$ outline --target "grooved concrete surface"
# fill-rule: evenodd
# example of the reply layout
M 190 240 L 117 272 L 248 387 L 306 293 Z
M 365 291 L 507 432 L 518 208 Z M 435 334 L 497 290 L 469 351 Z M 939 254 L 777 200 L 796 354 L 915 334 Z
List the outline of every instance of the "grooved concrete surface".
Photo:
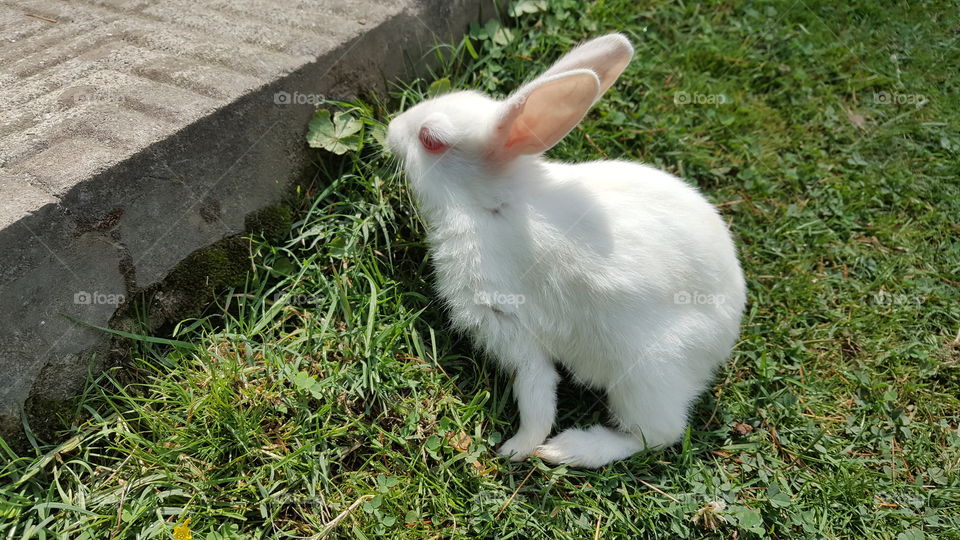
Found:
M 385 81 L 417 65 L 425 48 L 461 35 L 469 22 L 494 16 L 494 2 L 482 0 L 212 1 L 80 0 L 0 2 L 0 434 L 19 426 L 21 406 L 27 398 L 60 399 L 78 391 L 88 370 L 103 356 L 108 342 L 101 333 L 69 322 L 61 313 L 104 326 L 124 299 L 161 279 L 190 252 L 243 229 L 243 216 L 276 200 L 307 160 L 302 137 L 318 96 L 341 100 L 362 92 L 384 92 Z

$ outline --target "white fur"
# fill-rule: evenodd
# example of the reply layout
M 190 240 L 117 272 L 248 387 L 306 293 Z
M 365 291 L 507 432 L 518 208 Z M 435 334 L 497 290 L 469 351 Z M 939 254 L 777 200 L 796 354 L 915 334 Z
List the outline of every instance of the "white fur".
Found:
M 599 96 L 583 94 L 608 88 L 633 53 L 623 36 L 612 35 L 588 43 L 569 53 L 545 76 L 531 82 L 506 101 L 496 101 L 474 92 L 458 92 L 423 102 L 395 118 L 389 126 L 388 144 L 404 161 L 407 175 L 425 220 L 440 292 L 456 328 L 466 331 L 505 368 L 515 374 L 514 389 L 520 413 L 520 429 L 499 451 L 517 460 L 534 453 L 551 462 L 596 468 L 641 450 L 673 444 L 684 434 L 689 406 L 706 387 L 736 341 L 745 298 L 744 280 L 728 229 L 714 208 L 693 188 L 669 174 L 641 164 L 614 160 L 571 164 L 546 161 L 536 152 L 511 156 L 505 138 L 529 137 L 523 143 L 536 145 L 536 138 L 561 138 Z M 555 418 L 557 373 L 553 362 L 562 363 L 580 383 L 606 391 L 617 430 L 601 426 L 567 430 L 547 440 Z M 441 153 L 426 152 L 416 137 L 424 126 L 450 146 Z M 577 105 L 565 107 L 548 102 L 568 90 L 579 94 Z M 581 72 L 596 61 L 599 85 Z M 538 123 L 538 119 L 556 111 L 555 118 Z M 556 73 L 557 66 L 573 69 Z

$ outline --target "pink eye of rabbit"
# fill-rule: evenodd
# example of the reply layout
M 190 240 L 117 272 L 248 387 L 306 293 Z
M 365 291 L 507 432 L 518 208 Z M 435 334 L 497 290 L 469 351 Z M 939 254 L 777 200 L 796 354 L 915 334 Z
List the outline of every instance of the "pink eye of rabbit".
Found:
M 439 153 L 445 151 L 448 147 L 445 143 L 435 137 L 425 125 L 419 132 L 419 141 L 425 150 L 432 153 Z

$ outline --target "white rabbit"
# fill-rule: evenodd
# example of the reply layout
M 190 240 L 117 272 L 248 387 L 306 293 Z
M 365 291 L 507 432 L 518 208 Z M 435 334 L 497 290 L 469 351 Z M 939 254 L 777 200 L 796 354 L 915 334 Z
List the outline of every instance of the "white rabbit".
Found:
M 425 221 L 439 288 L 455 327 L 466 332 L 514 376 L 514 391 L 520 414 L 520 429 L 498 451 L 518 461 L 532 454 L 554 463 L 597 468 L 643 449 L 673 445 L 684 435 L 690 404 L 707 388 L 715 369 L 725 360 L 737 339 L 745 298 L 745 283 L 730 234 L 719 214 L 696 190 L 672 175 L 641 164 L 622 161 L 599 161 L 576 164 L 551 162 L 540 156 L 574 128 L 597 99 L 612 85 L 634 55 L 628 39 L 615 33 L 579 45 L 543 74 L 500 102 L 473 91 L 451 93 L 422 102 L 391 120 L 386 143 L 401 160 Z M 554 362 L 564 365 L 580 383 L 606 391 L 617 429 L 597 425 L 584 429 L 568 429 L 546 441 L 554 424 L 558 376 Z

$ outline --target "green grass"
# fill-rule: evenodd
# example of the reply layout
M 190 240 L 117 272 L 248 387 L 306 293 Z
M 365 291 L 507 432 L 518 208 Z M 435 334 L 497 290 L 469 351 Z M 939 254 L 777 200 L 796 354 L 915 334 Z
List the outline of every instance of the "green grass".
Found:
M 252 241 L 255 265 L 245 290 L 228 292 L 202 319 L 185 321 L 166 337 L 192 346 L 136 341 L 131 367 L 104 373 L 77 402 L 61 447 L 38 441 L 22 455 L 0 443 L 0 533 L 11 538 L 169 538 L 187 518 L 194 538 L 306 537 L 551 538 L 627 537 L 960 538 L 960 243 L 960 76 L 960 13 L 951 2 L 663 2 L 550 0 L 546 9 L 504 18 L 508 30 L 475 27 L 468 42 L 437 50 L 442 61 L 434 77 L 399 86 L 388 105 L 340 105 L 363 122 L 363 148 L 340 161 L 323 158 L 315 179 L 292 198 L 300 213 L 287 242 Z M 497 458 L 493 450 L 518 425 L 508 381 L 449 329 L 432 291 L 422 231 L 402 179 L 376 145 L 388 113 L 422 99 L 433 79 L 504 95 L 579 41 L 609 31 L 625 31 L 637 47 L 636 58 L 620 81 L 551 156 L 560 159 L 626 158 L 653 163 L 701 187 L 731 223 L 751 291 L 741 339 L 728 365 L 696 409 L 684 444 L 591 471 L 548 466 L 536 459 L 514 465 Z M 592 392 L 567 386 L 561 393 L 561 425 L 588 424 L 605 417 Z M 710 502 L 724 503 L 718 519 L 694 518 Z

